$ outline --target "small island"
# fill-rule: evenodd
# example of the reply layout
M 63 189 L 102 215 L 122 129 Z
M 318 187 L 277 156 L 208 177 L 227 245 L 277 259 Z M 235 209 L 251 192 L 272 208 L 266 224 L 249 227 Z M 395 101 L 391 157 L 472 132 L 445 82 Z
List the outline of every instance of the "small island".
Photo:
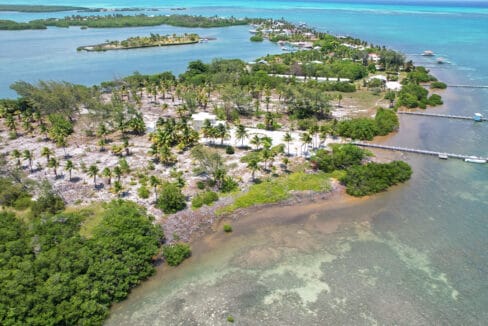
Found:
M 142 48 L 153 47 L 169 46 L 193 44 L 198 43 L 201 39 L 199 35 L 195 34 L 171 35 L 163 35 L 151 33 L 149 37 L 131 37 L 121 41 L 115 40 L 106 42 L 101 44 L 85 46 L 81 46 L 77 48 L 77 51 L 87 51 L 91 52 L 96 51 L 101 51 L 118 50 Z

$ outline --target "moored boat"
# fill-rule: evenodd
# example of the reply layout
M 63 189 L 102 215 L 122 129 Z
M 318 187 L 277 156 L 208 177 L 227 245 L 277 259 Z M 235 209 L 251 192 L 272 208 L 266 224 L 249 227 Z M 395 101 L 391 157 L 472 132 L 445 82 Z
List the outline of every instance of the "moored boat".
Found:
M 435 55 L 433 51 L 429 50 L 425 50 L 424 52 L 423 50 L 422 56 L 433 56 Z
M 476 163 L 485 163 L 487 162 L 486 159 L 481 158 L 473 156 L 469 156 L 471 157 L 465 158 L 465 162 Z

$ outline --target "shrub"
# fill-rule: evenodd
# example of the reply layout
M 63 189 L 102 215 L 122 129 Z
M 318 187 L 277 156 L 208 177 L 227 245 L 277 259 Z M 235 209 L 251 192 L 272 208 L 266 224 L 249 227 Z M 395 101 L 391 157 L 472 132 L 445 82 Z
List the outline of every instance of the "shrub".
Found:
M 430 84 L 431 89 L 445 89 L 447 88 L 447 84 L 443 83 L 444 82 L 435 81 Z
M 145 199 L 149 198 L 150 193 L 146 186 L 141 186 L 138 190 L 138 196 L 141 198 Z
M 228 145 L 227 147 L 226 145 L 226 154 L 227 154 L 231 155 L 235 153 L 235 150 L 233 146 Z
M 264 39 L 262 35 L 256 34 L 258 35 L 254 35 L 250 37 L 250 41 L 255 42 L 262 42 Z
M 224 193 L 230 192 L 235 190 L 238 188 L 238 184 L 232 177 L 228 176 L 224 178 L 220 187 L 220 190 Z
M 386 135 L 395 130 L 399 129 L 399 122 L 398 118 L 396 114 L 393 110 L 383 109 L 385 108 L 379 108 L 376 114 L 375 119 L 378 129 L 378 135 Z
M 197 194 L 192 200 L 192 207 L 194 208 L 198 208 L 203 206 L 204 205 L 209 205 L 218 200 L 218 194 L 212 191 L 207 191 Z
M 187 258 L 191 257 L 191 249 L 189 245 L 184 243 L 178 243 L 176 244 L 163 246 L 163 255 L 168 265 L 172 266 L 176 266 L 178 265 Z
M 229 323 L 234 323 L 235 320 L 234 320 L 233 316 L 229 316 L 228 315 L 227 320 Z
M 223 227 L 224 232 L 229 233 L 233 231 L 232 226 L 228 224 L 224 224 Z
M 186 202 L 185 197 L 182 193 L 181 189 L 177 185 L 173 183 L 166 183 L 162 185 L 162 190 L 158 198 L 156 206 L 161 209 L 162 209 L 164 213 L 169 214 L 175 213 L 185 208 L 186 206 Z
M 205 189 L 205 182 L 203 181 L 198 181 L 196 184 L 198 189 L 202 190 Z
M 348 144 L 343 145 L 336 145 L 332 147 L 332 152 L 330 153 L 320 148 L 316 153 L 310 160 L 315 163 L 319 169 L 325 172 L 331 172 L 335 170 L 348 168 L 348 167 L 361 164 L 361 162 L 366 155 L 366 152 L 362 149 L 354 145 Z
M 15 200 L 14 205 L 13 205 L 15 209 L 20 210 L 26 209 L 30 207 L 32 203 L 31 197 L 29 196 L 22 196 Z
M 441 96 L 437 94 L 432 94 L 429 98 L 427 103 L 431 106 L 442 105 L 443 103 Z
M 384 164 L 374 163 L 369 163 L 365 165 L 354 166 L 348 169 L 345 176 L 341 178 L 341 182 L 346 185 L 346 192 L 353 196 L 363 196 L 380 192 L 385 190 L 391 186 L 405 181 L 409 179 L 412 173 L 412 169 L 407 163 L 400 161 L 395 161 L 393 162 Z

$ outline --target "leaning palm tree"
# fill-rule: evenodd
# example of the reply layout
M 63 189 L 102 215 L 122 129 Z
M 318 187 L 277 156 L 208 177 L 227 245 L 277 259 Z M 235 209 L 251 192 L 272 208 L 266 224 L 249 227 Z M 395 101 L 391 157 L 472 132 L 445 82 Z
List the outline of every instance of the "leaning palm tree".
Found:
M 93 177 L 93 181 L 96 188 L 96 178 L 99 171 L 99 168 L 95 165 L 94 164 L 89 167 L 87 172 L 88 176 Z
M 16 166 L 19 168 L 21 166 L 21 162 L 20 160 L 21 156 L 21 152 L 19 150 L 15 149 L 14 149 L 11 154 L 12 158 L 16 159 Z
M 65 166 L 65 170 L 68 171 L 69 175 L 69 181 L 73 180 L 72 179 L 72 170 L 74 169 L 74 165 L 72 161 L 71 160 L 67 160 Z
M 32 167 L 33 153 L 29 150 L 27 149 L 23 151 L 23 156 L 24 160 L 27 160 L 29 165 L 30 170 L 31 174 L 33 171 Z
M 49 164 L 50 156 L 53 155 L 53 151 L 49 148 L 47 147 L 43 147 L 41 151 L 41 156 L 42 156 L 46 157 L 46 161 L 48 165 Z
M 102 172 L 102 176 L 106 177 L 107 179 L 107 184 L 109 185 L 111 184 L 112 172 L 109 167 L 105 167 Z
M 287 131 L 283 138 L 283 142 L 284 140 L 287 144 L 287 153 L 289 157 L 290 154 L 290 142 L 294 141 L 293 140 L 293 139 L 292 135 L 288 132 Z
M 243 147 L 244 139 L 248 138 L 249 137 L 246 129 L 244 125 L 240 124 L 239 124 L 236 129 L 236 138 L 237 140 L 241 140 L 241 147 Z

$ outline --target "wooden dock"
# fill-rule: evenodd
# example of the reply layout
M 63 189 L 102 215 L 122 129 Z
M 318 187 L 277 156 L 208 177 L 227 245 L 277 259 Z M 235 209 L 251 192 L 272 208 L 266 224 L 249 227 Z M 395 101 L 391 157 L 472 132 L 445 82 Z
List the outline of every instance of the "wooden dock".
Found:
M 468 159 L 473 160 L 473 159 L 478 160 L 484 160 L 485 164 L 488 160 L 488 157 L 480 157 L 476 156 L 459 154 L 440 152 L 411 148 L 402 147 L 386 145 L 382 145 L 378 144 L 361 142 L 357 141 L 353 141 L 350 143 L 358 146 L 374 148 L 406 152 L 435 156 L 442 159 L 451 158 L 461 159 L 464 160 Z
M 488 85 L 457 85 L 453 84 L 455 85 L 447 85 L 448 87 L 465 88 L 481 88 L 488 89 Z
M 412 115 L 422 116 L 437 117 L 454 119 L 458 119 L 475 121 L 473 116 L 463 116 L 444 114 L 438 114 L 430 113 L 418 112 L 400 111 L 396 112 L 399 114 Z M 488 121 L 488 119 L 486 118 L 481 117 L 479 121 Z

